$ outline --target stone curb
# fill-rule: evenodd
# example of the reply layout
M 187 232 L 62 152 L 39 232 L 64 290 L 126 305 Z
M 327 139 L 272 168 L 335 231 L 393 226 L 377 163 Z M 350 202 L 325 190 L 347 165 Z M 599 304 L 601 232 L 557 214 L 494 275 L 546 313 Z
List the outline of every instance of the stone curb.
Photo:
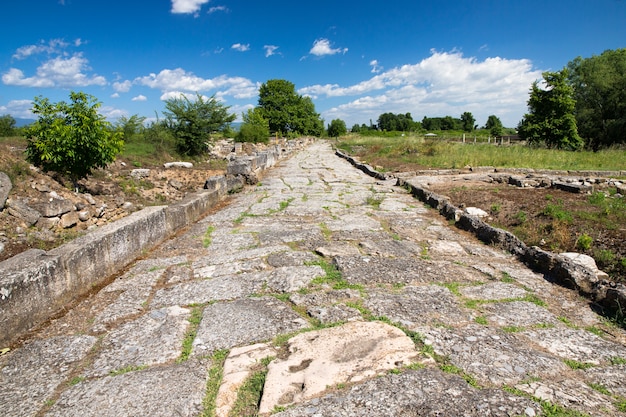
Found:
M 287 156 L 293 151 L 309 144 L 311 139 L 289 140 L 281 146 L 276 145 L 267 151 L 259 152 L 255 155 L 236 158 L 229 163 L 226 176 L 210 177 L 205 184 L 204 190 L 191 194 L 181 201 L 171 205 L 147 207 L 115 222 L 104 226 L 47 252 L 42 250 L 32 249 L 17 255 L 0 263 L 0 347 L 16 343 L 24 334 L 64 311 L 64 306 L 83 297 L 93 290 L 105 284 L 110 278 L 144 253 L 150 250 L 182 229 L 203 217 L 226 194 L 240 190 L 245 184 L 255 183 L 263 171 L 274 166 L 278 160 Z
M 577 291 L 589 299 L 602 309 L 602 313 L 607 316 L 624 315 L 626 307 L 626 286 L 620 283 L 598 279 L 594 271 L 582 266 L 563 256 L 547 251 L 535 246 L 529 247 L 525 243 L 509 232 L 492 226 L 477 217 L 469 215 L 450 203 L 446 198 L 401 178 L 397 178 L 397 185 L 407 189 L 414 196 L 427 204 L 449 220 L 454 220 L 457 227 L 472 233 L 480 240 L 487 244 L 495 245 L 513 254 L 528 266 L 537 272 L 544 274 L 547 280 Z M 358 169 L 378 179 L 389 179 L 386 175 L 377 172 L 370 167 L 339 151 L 335 151 L 336 155 L 347 160 Z

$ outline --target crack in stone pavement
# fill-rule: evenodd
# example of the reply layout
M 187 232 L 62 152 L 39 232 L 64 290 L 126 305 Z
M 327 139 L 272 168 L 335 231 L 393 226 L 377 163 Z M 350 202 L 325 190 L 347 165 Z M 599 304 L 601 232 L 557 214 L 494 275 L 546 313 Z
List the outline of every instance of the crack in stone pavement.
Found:
M 49 324 L 21 346 L 0 357 L 0 400 L 2 416 L 237 416 L 244 409 L 258 415 L 297 416 L 538 416 L 555 409 L 571 415 L 626 416 L 626 332 L 592 312 L 588 301 L 569 290 L 554 285 L 501 250 L 484 244 L 460 230 L 389 180 L 373 179 L 335 155 L 328 141 L 317 141 L 270 169 L 259 183 L 227 197 L 227 203 L 144 257 L 106 287 Z M 239 401 L 247 380 L 260 377 L 265 381 L 252 406 Z

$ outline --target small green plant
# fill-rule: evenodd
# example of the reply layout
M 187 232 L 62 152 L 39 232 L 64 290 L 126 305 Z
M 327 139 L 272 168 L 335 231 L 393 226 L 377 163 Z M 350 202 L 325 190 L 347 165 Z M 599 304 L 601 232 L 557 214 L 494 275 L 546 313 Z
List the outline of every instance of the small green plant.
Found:
M 527 213 L 523 211 L 519 211 L 515 214 L 515 218 L 519 224 L 521 224 L 525 223 L 528 219 Z
M 596 391 L 601 393 L 602 394 L 609 396 L 611 395 L 610 391 L 604 386 L 600 384 L 592 383 L 587 383 L 589 384 L 587 385 Z
M 78 384 L 86 379 L 87 378 L 80 376 L 76 376 L 78 377 L 73 377 L 68 383 L 68 385 L 73 386 Z
M 626 365 L 626 358 L 618 357 L 611 357 L 610 360 L 611 365 Z
M 494 215 L 500 214 L 499 213 L 501 209 L 501 204 L 499 203 L 495 203 L 491 205 L 490 210 Z
M 379 209 L 381 204 L 384 199 L 383 197 L 379 196 L 374 193 L 371 194 L 373 195 L 368 196 L 366 200 L 366 203 L 376 209 Z
M 488 324 L 486 317 L 482 316 L 477 316 L 474 320 L 477 324 L 486 325 Z
M 590 249 L 592 245 L 593 241 L 592 237 L 585 233 L 584 233 L 580 236 L 579 236 L 576 242 L 576 248 L 580 249 L 585 251 Z
M 210 225 L 209 225 L 203 237 L 203 247 L 205 248 L 209 247 L 212 242 L 212 233 L 214 232 L 215 228 L 214 226 Z
M 186 334 L 183 340 L 183 344 L 181 354 L 177 360 L 178 363 L 183 362 L 187 360 L 190 355 L 192 351 L 193 346 L 193 342 L 195 339 L 199 325 L 202 319 L 203 311 L 202 307 L 197 306 L 192 309 L 190 317 L 188 318 L 189 326 Z
M 583 370 L 588 369 L 594 367 L 594 364 L 589 363 L 585 362 L 575 361 L 577 360 L 563 359 L 564 363 L 572 369 L 575 370 Z
M 225 361 L 228 356 L 229 352 L 228 350 L 219 350 L 214 352 L 211 358 L 211 366 L 208 373 L 208 379 L 207 379 L 205 395 L 203 401 L 203 406 L 204 410 L 201 417 L 215 417 L 216 402 L 217 396 L 223 377 L 223 366 Z
M 269 357 L 263 359 L 257 366 L 258 369 L 249 377 L 239 389 L 237 393 L 237 398 L 231 411 L 231 415 L 242 416 L 256 416 L 258 412 L 258 409 L 268 369 L 267 367 L 273 358 Z
M 506 283 L 514 283 L 515 281 L 515 279 L 510 276 L 510 274 L 504 271 L 503 270 L 502 275 L 501 282 Z
M 139 371 L 147 368 L 147 365 L 131 365 L 115 370 L 111 370 L 109 373 L 110 376 L 116 376 L 128 373 L 130 372 Z

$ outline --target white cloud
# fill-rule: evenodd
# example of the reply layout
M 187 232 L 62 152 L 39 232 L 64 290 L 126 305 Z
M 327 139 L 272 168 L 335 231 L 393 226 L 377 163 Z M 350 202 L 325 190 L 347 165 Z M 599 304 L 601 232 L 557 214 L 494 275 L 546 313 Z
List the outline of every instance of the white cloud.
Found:
M 9 85 L 32 87 L 62 87 L 66 88 L 77 87 L 83 87 L 91 85 L 106 85 L 106 78 L 98 75 L 88 75 L 84 73 L 90 69 L 88 65 L 88 60 L 82 57 L 82 54 L 77 53 L 68 58 L 61 56 L 48 60 L 38 67 L 35 75 L 27 78 L 21 69 L 12 68 L 1 77 L 4 84 Z
M 110 96 L 112 98 L 119 98 L 120 96 L 120 94 L 119 93 L 115 93 Z
M 489 114 L 496 114 L 507 127 L 514 127 L 524 114 L 530 86 L 534 80 L 541 78 L 541 71 L 534 69 L 530 61 L 523 59 L 512 60 L 495 57 L 479 61 L 471 57 L 464 57 L 458 50 L 447 53 L 432 51 L 430 56 L 415 64 L 408 64 L 388 70 L 352 86 L 342 87 L 336 84 L 316 85 L 297 90 L 300 94 L 325 98 L 368 95 L 335 107 L 322 113 L 323 117 L 328 120 L 345 117 L 345 121 L 362 123 L 385 112 L 402 113 L 411 112 L 416 120 L 426 115 L 430 117 L 450 115 L 458 118 L 464 111 L 471 111 L 479 124 L 483 124 Z
M 211 14 L 217 12 L 229 12 L 229 9 L 225 6 L 216 6 L 209 8 L 208 13 L 209 14 Z
M 376 60 L 373 60 L 368 64 L 372 67 L 371 72 L 374 73 L 379 73 L 382 71 L 383 67 L 378 64 L 380 63 Z
M 180 68 L 172 70 L 168 69 L 163 70 L 157 74 L 153 72 L 147 76 L 136 78 L 134 83 L 161 90 L 165 95 L 170 94 L 181 94 L 181 92 L 191 93 L 215 91 L 216 96 L 232 96 L 236 98 L 252 98 L 258 93 L 258 85 L 246 78 L 240 77 L 229 77 L 224 75 L 210 79 L 206 79 L 197 76 Z
M 121 93 L 125 93 L 129 91 L 133 83 L 129 80 L 124 80 L 126 81 L 120 82 L 117 81 L 112 84 L 113 89 L 117 92 Z
M 333 55 L 339 53 L 343 53 L 345 54 L 348 50 L 348 48 L 337 48 L 333 49 L 329 40 L 322 38 L 323 39 L 318 39 L 314 42 L 313 46 L 309 52 L 310 54 L 318 56 Z
M 61 50 L 66 48 L 69 45 L 62 39 L 56 38 L 58 39 L 52 39 L 47 42 L 43 42 L 43 41 L 36 45 L 26 45 L 18 48 L 12 57 L 15 59 L 21 60 L 33 55 L 44 53 L 50 54 L 55 53 L 60 53 Z
M 32 106 L 32 100 L 25 99 L 23 100 L 12 100 L 5 106 L 0 106 L 0 114 L 9 114 L 17 118 L 35 119 L 37 117 L 31 112 Z
M 197 13 L 201 8 L 205 4 L 209 2 L 209 0 L 172 0 L 172 7 L 171 12 L 177 14 L 190 14 Z
M 231 50 L 232 49 L 242 52 L 245 52 L 249 50 L 250 49 L 250 45 L 248 44 L 244 44 L 236 43 L 231 46 Z
M 132 98 L 131 101 L 146 101 L 147 99 L 148 98 L 143 95 L 139 95 L 137 96 Z
M 276 52 L 275 51 L 280 47 L 273 45 L 264 45 L 265 53 L 265 57 L 268 57 L 276 54 Z

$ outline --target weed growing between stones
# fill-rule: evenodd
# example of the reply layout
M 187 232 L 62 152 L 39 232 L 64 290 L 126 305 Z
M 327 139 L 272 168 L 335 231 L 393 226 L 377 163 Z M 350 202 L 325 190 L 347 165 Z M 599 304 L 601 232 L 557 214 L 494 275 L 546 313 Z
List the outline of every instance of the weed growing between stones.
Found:
M 594 364 L 586 362 L 582 362 L 574 360 L 566 359 L 562 361 L 569 367 L 574 370 L 583 370 L 591 368 L 595 366 Z
M 211 236 L 215 229 L 215 227 L 211 225 L 209 225 L 203 237 L 203 247 L 206 248 L 212 243 L 212 238 Z
M 262 395 L 269 364 L 275 357 L 268 357 L 261 360 L 261 362 L 257 364 L 257 369 L 255 369 L 253 373 L 244 383 L 239 389 L 237 393 L 237 398 L 230 413 L 231 415 L 242 416 L 257 416 Z
M 197 306 L 192 309 L 190 317 L 188 319 L 189 323 L 189 327 L 185 336 L 183 340 L 183 344 L 181 354 L 177 360 L 178 363 L 186 361 L 191 353 L 193 346 L 193 342 L 196 336 L 198 327 L 199 327 L 203 314 L 204 308 L 199 306 Z
M 116 376 L 125 374 L 131 372 L 139 371 L 147 368 L 149 366 L 145 365 L 141 365 L 137 366 L 131 365 L 115 370 L 111 370 L 109 373 L 110 376 Z
M 477 381 L 476 381 L 474 377 L 466 373 L 460 368 L 450 363 L 447 360 L 439 364 L 439 369 L 444 372 L 461 376 L 469 385 L 475 388 L 479 389 L 481 388 Z
M 205 396 L 203 400 L 203 412 L 201 417 L 215 417 L 216 413 L 216 400 L 223 377 L 223 371 L 224 363 L 229 354 L 229 350 L 219 350 L 214 352 L 211 358 L 211 367 L 209 368 Z
M 501 389 L 511 394 L 521 397 L 529 398 L 539 404 L 542 409 L 542 415 L 546 417 L 590 417 L 588 414 L 569 409 L 566 409 L 561 406 L 533 396 L 524 391 L 514 387 L 505 386 Z
M 371 195 L 366 198 L 366 204 L 373 207 L 373 208 L 377 210 L 379 209 L 381 204 L 384 199 L 384 197 L 379 196 L 373 191 Z
M 325 276 L 316 278 L 311 281 L 311 284 L 319 286 L 328 285 L 334 290 L 349 289 L 355 289 L 362 292 L 363 288 L 362 285 L 348 283 L 343 277 L 341 273 L 336 266 L 322 259 L 312 262 L 306 262 L 305 265 L 309 266 L 316 265 L 321 267 L 325 271 Z

